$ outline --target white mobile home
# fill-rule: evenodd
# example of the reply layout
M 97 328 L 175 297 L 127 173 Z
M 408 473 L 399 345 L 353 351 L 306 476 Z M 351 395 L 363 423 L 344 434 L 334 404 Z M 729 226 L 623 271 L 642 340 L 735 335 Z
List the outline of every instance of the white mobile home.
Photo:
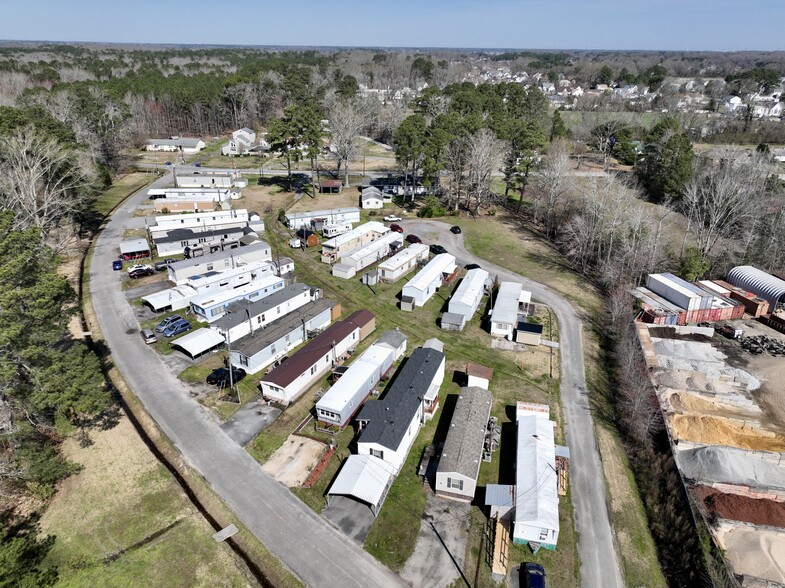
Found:
M 205 142 L 198 138 L 178 137 L 173 137 L 168 139 L 151 139 L 146 141 L 145 148 L 148 151 L 152 151 L 175 152 L 180 151 L 184 154 L 191 154 L 199 152 L 206 147 Z
M 230 188 L 228 187 L 242 188 L 247 187 L 248 183 L 247 179 L 237 172 L 202 172 L 197 174 L 183 175 L 175 175 L 175 186 L 179 188 Z
M 255 262 L 271 262 L 271 249 L 269 244 L 260 241 L 251 245 L 227 251 L 219 251 L 215 253 L 178 261 L 168 266 L 168 277 L 170 281 L 178 285 L 186 284 L 190 277 L 213 271 L 221 271 Z
M 437 255 L 404 286 L 402 292 L 402 296 L 412 298 L 415 307 L 420 307 L 427 303 L 436 292 L 442 284 L 444 279 L 452 274 L 456 268 L 455 256 L 445 253 Z
M 321 297 L 321 290 L 297 282 L 263 299 L 255 301 L 239 300 L 230 305 L 223 316 L 211 324 L 211 328 L 219 332 L 231 341 L 235 341 L 248 334 L 265 327 L 274 321 L 292 312 Z
M 239 247 L 241 239 L 247 235 L 256 235 L 252 230 L 246 227 L 235 227 L 216 230 L 199 231 L 192 229 L 172 229 L 164 236 L 154 239 L 157 252 L 159 256 L 165 256 L 185 254 L 189 256 L 197 256 L 203 253 L 211 253 Z
M 429 249 L 425 244 L 413 244 L 397 253 L 392 257 L 379 264 L 378 268 L 381 281 L 388 283 L 393 283 L 408 273 L 420 263 L 428 259 L 429 255 Z
M 397 475 L 407 456 L 424 420 L 424 398 L 435 390 L 437 395 L 444 378 L 445 354 L 435 349 L 422 347 L 415 350 L 399 372 L 395 380 L 382 399 L 366 402 L 357 417 L 361 429 L 357 444 L 357 453 L 361 455 L 369 455 L 382 459 L 394 467 Z
M 266 374 L 260 383 L 264 398 L 288 405 L 319 380 L 332 368 L 339 364 L 346 353 L 359 345 L 361 338 L 360 332 L 366 323 L 375 320 L 374 315 L 367 310 L 352 314 L 344 320 L 333 324 L 295 353 L 286 361 Z
M 515 496 L 515 512 L 513 530 L 513 542 L 521 544 L 535 544 L 550 550 L 555 550 L 559 533 L 559 504 L 554 441 L 554 423 L 549 418 L 549 410 L 547 406 L 518 402 L 516 411 L 517 431 L 516 479 Z
M 322 249 L 321 262 L 333 264 L 340 258 L 389 233 L 391 230 L 382 223 L 375 221 L 371 221 L 353 229 L 348 232 L 323 242 Z
M 316 404 L 317 419 L 330 425 L 345 427 L 349 420 L 360 408 L 371 392 L 390 369 L 393 363 L 405 353 L 407 337 L 397 329 L 385 333 L 353 362 L 347 370 Z
M 489 276 L 488 272 L 482 269 L 474 269 L 467 272 L 464 278 L 450 299 L 447 312 L 464 315 L 466 322 L 471 320 L 479 305 L 485 292 L 486 285 Z
M 177 229 L 209 230 L 215 227 L 234 226 L 243 226 L 249 223 L 249 215 L 247 209 L 236 209 L 238 210 L 214 211 L 195 213 L 158 215 L 153 218 L 155 223 L 147 227 L 150 234 L 166 234 L 167 231 Z
M 471 502 L 474 498 L 487 428 L 491 408 L 492 396 L 487 390 L 479 387 L 467 387 L 461 389 L 452 417 L 451 424 L 443 447 L 436 474 L 435 491 L 437 495 L 464 501 Z
M 265 262 L 255 262 L 222 271 L 210 271 L 203 274 L 190 277 L 185 285 L 179 286 L 142 297 L 142 300 L 156 312 L 167 310 L 177 310 L 188 307 L 193 299 L 206 294 L 234 289 L 264 277 L 273 275 L 272 264 Z
M 403 236 L 399 233 L 391 231 L 347 255 L 341 256 L 340 263 L 359 271 L 385 258 L 400 248 L 403 242 Z
M 350 207 L 346 208 L 332 209 L 312 211 L 287 213 L 285 216 L 285 224 L 292 230 L 303 228 L 313 229 L 325 224 L 354 223 L 360 222 L 360 209 L 355 207 Z
M 209 293 L 198 297 L 191 301 L 191 310 L 199 319 L 212 322 L 223 316 L 227 307 L 232 303 L 243 298 L 252 302 L 264 298 L 285 287 L 284 280 L 277 276 L 266 276 L 242 286 L 228 290 Z
M 295 311 L 275 320 L 266 327 L 258 329 L 239 339 L 231 341 L 230 354 L 232 364 L 243 369 L 248 373 L 256 373 L 277 361 L 281 360 L 293 349 L 329 325 L 332 319 L 335 303 L 326 299 L 319 299 L 308 303 Z
M 490 320 L 490 334 L 497 336 L 505 337 L 512 341 L 515 331 L 521 316 L 520 304 L 528 304 L 531 298 L 530 292 L 523 290 L 522 284 L 514 282 L 502 282 L 498 289 Z
M 328 224 L 324 224 L 322 227 L 322 234 L 324 238 L 329 239 L 345 233 L 352 229 L 352 223 L 348 222 L 340 222 L 342 223 Z
M 239 191 L 221 187 L 211 188 L 173 188 L 156 188 L 148 190 L 147 194 L 150 200 L 156 200 L 163 199 L 173 201 L 183 200 L 186 201 L 207 201 L 215 203 L 223 202 L 232 199 L 239 199 L 241 195 Z

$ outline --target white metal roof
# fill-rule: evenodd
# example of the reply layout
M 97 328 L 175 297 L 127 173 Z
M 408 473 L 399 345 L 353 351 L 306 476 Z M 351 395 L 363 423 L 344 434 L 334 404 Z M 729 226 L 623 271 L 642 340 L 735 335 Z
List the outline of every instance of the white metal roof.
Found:
M 346 208 L 330 209 L 312 211 L 288 213 L 287 212 L 286 217 L 288 221 L 312 218 L 327 218 L 339 215 L 344 215 L 350 213 L 360 213 L 360 209 L 356 207 L 350 207 Z
M 381 500 L 387 486 L 395 472 L 395 468 L 390 464 L 376 457 L 369 455 L 350 455 L 327 493 L 331 495 L 349 495 L 369 504 L 377 506 Z
M 194 287 L 199 288 L 218 281 L 229 280 L 234 277 L 251 272 L 258 271 L 269 268 L 271 264 L 268 262 L 254 262 L 220 271 L 207 271 L 204 273 L 188 277 L 188 284 Z
M 383 235 L 391 231 L 390 229 L 380 222 L 376 221 L 371 221 L 358 226 L 343 234 L 323 242 L 323 247 L 336 248 L 343 244 L 370 232 L 375 232 Z
M 156 311 L 161 310 L 182 301 L 186 302 L 190 300 L 198 294 L 195 289 L 188 285 L 184 285 L 157 292 L 141 298 L 146 302 Z
M 420 290 L 424 290 L 438 277 L 445 272 L 452 271 L 455 266 L 455 257 L 447 253 L 437 255 L 404 286 Z
M 264 241 L 260 241 L 237 249 L 230 249 L 214 253 L 182 260 L 176 262 L 169 266 L 177 270 L 197 266 L 203 264 L 205 265 L 222 261 L 229 258 L 233 258 L 236 263 L 241 263 L 244 257 L 259 251 L 270 250 L 270 245 Z
M 492 322 L 517 325 L 518 311 L 523 289 L 522 284 L 515 282 L 502 282 L 499 287 L 496 298 L 491 317 Z
M 224 303 L 241 298 L 248 294 L 279 283 L 283 284 L 283 279 L 274 275 L 266 276 L 237 288 L 209 293 L 192 300 L 193 305 L 201 307 L 206 307 Z
M 382 193 L 377 189 L 371 190 L 367 189 L 362 192 L 361 199 L 362 201 L 371 200 L 383 200 Z
M 224 337 L 215 331 L 208 328 L 200 328 L 179 338 L 172 343 L 172 345 L 180 348 L 193 358 L 224 343 Z
M 721 295 L 726 296 L 730 295 L 731 291 L 710 280 L 703 280 L 698 282 L 702 286 L 716 293 Z
M 476 302 L 483 294 L 485 283 L 489 276 L 487 271 L 478 268 L 478 269 L 469 270 L 450 300 L 450 306 L 454 302 L 470 306 L 474 306 Z
M 679 283 L 664 274 L 649 274 L 648 279 L 649 280 L 657 282 L 666 286 L 688 298 L 692 299 L 696 299 L 702 298 L 702 296 Z M 647 286 L 648 288 L 648 281 Z
M 143 251 L 149 251 L 150 247 L 146 239 L 130 239 L 121 241 L 120 240 L 119 246 L 120 252 L 124 254 L 127 253 L 137 253 Z
M 355 250 L 349 254 L 341 257 L 341 263 L 347 263 L 353 267 L 364 261 L 369 257 L 374 257 L 381 253 L 389 253 L 389 247 L 397 241 L 403 242 L 403 236 L 396 232 L 391 231 L 386 234 L 371 242 Z
M 390 271 L 396 270 L 410 261 L 411 259 L 420 257 L 428 251 L 427 245 L 421 244 L 413 244 L 399 252 L 379 265 L 379 269 L 384 269 Z
M 557 478 L 555 466 L 554 423 L 548 419 L 547 413 L 518 409 L 517 418 L 516 502 L 514 536 L 518 536 L 517 529 L 519 524 L 535 527 L 559 530 Z
M 357 391 L 379 367 L 383 365 L 394 354 L 394 350 L 386 345 L 381 345 L 374 343 L 351 364 L 347 370 L 316 404 L 317 409 L 324 409 L 340 413 L 348 402 L 352 399 Z

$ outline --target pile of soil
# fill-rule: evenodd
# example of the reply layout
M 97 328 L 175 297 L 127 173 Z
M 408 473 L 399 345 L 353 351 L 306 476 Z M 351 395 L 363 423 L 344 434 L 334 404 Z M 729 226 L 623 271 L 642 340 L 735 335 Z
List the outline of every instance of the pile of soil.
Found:
M 745 421 L 695 413 L 678 413 L 667 416 L 673 437 L 680 440 L 690 441 L 712 445 L 722 445 L 747 449 L 769 451 L 785 451 L 785 436 L 762 428 Z
M 785 503 L 764 499 L 757 499 L 734 494 L 725 493 L 708 486 L 697 486 L 692 490 L 698 500 L 702 502 L 710 516 L 715 517 L 745 522 L 753 524 L 785 528 Z

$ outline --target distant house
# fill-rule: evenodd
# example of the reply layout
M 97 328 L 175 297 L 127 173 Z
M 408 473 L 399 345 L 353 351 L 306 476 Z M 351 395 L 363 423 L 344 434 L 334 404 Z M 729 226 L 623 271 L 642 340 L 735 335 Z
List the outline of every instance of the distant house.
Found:
M 222 147 L 221 151 L 223 156 L 240 156 L 248 154 L 250 150 L 256 143 L 256 132 L 247 127 L 245 127 L 233 132 L 229 140 L 228 144 Z
M 744 107 L 741 97 L 731 95 L 724 98 L 723 102 L 726 112 L 731 113 L 735 113 L 739 111 Z
M 437 495 L 467 502 L 471 502 L 474 498 L 491 408 L 492 397 L 488 390 L 479 387 L 462 388 L 457 400 L 450 425 L 439 460 L 436 475 L 435 491 Z
M 375 187 L 368 187 L 363 190 L 361 196 L 361 207 L 364 209 L 382 209 L 384 205 L 384 199 L 381 191 Z
M 173 152 L 181 152 L 184 154 L 191 154 L 199 152 L 206 147 L 205 142 L 198 138 L 178 137 L 173 137 L 166 139 L 151 139 L 145 142 L 145 150 L 150 151 Z
M 355 349 L 361 341 L 361 328 L 376 319 L 371 311 L 363 310 L 354 313 L 342 321 L 333 324 L 278 366 L 269 372 L 261 379 L 260 386 L 264 398 L 286 405 L 291 403 L 312 386 L 330 370 L 341 362 L 348 351 Z
M 546 82 L 541 82 L 540 87 L 541 91 L 546 94 L 554 94 L 556 91 L 556 87 L 554 83 Z
M 371 455 L 384 461 L 392 466 L 397 475 L 403 464 L 424 420 L 424 398 L 435 390 L 436 395 L 444 379 L 445 358 L 444 353 L 435 349 L 422 347 L 415 350 L 400 370 L 395 380 L 380 400 L 367 402 L 356 417 L 361 429 L 357 442 L 357 453 L 361 455 Z

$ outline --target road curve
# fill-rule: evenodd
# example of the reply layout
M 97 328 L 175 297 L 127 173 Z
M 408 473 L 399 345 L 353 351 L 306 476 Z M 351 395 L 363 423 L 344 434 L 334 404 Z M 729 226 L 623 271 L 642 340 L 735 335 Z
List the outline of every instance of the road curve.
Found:
M 417 234 L 425 243 L 440 243 L 462 264 L 477 263 L 492 274 L 497 274 L 501 280 L 510 280 L 522 282 L 536 299 L 550 306 L 558 318 L 561 359 L 561 398 L 566 424 L 566 437 L 570 452 L 570 479 L 580 560 L 580 587 L 585 588 L 620 588 L 624 586 L 620 571 L 607 508 L 603 470 L 594 433 L 585 377 L 581 321 L 572 306 L 558 293 L 546 286 L 473 255 L 464 248 L 463 235 L 454 235 L 449 230 L 449 225 L 438 221 L 418 220 L 405 220 L 400 223 L 406 231 Z
M 129 199 L 114 214 L 96 240 L 90 268 L 90 289 L 93 305 L 105 340 L 111 351 L 113 360 L 134 392 L 189 465 L 198 471 L 252 533 L 308 586 L 334 586 L 363 588 L 369 586 L 402 586 L 403 581 L 344 535 L 316 514 L 288 490 L 263 471 L 260 466 L 245 450 L 230 439 L 205 409 L 189 396 L 187 386 L 176 377 L 155 352 L 145 346 L 139 334 L 139 324 L 120 287 L 119 272 L 112 272 L 111 261 L 117 258 L 118 246 L 138 204 L 146 198 L 147 189 L 165 185 L 171 178 L 164 176 Z

